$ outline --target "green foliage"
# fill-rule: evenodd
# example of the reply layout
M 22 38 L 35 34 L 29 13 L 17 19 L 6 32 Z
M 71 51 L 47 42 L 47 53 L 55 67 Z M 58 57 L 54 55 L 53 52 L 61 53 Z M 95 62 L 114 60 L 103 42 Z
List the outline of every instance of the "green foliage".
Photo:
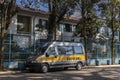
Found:
M 15 15 L 17 10 L 16 7 L 16 0 L 10 0 L 12 1 L 7 0 L 3 0 L 3 1 L 0 5 L 2 9 L 2 16 L 3 24 L 5 24 L 1 27 L 3 27 L 7 30 L 11 21 L 11 18 Z
M 101 11 L 101 16 L 100 14 L 101 18 L 105 18 L 106 20 L 103 22 L 108 26 L 106 27 L 110 27 L 112 29 L 113 26 L 113 31 L 116 31 L 120 26 L 119 27 L 120 21 L 120 17 L 119 19 L 120 15 L 120 6 L 119 6 L 120 4 L 119 0 L 115 0 L 113 1 L 114 0 L 109 0 L 109 2 L 105 3 L 103 3 L 99 4 L 99 7 Z M 110 24 L 113 22 L 113 25 Z
M 100 22 L 97 18 L 97 14 L 96 16 L 97 12 L 95 6 L 96 3 L 100 1 L 98 0 L 90 0 L 92 1 L 84 0 L 80 0 L 82 1 L 78 3 L 78 9 L 81 10 L 81 14 L 82 18 L 80 20 L 78 24 L 77 31 L 78 34 L 81 34 L 81 37 L 85 37 L 84 36 L 92 38 L 95 34 L 97 32 L 97 28 L 100 24 Z

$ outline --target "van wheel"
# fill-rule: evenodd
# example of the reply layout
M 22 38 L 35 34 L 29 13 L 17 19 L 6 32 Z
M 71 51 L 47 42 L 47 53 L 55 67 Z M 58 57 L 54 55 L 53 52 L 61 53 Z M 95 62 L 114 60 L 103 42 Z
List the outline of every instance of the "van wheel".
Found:
M 48 72 L 49 68 L 47 64 L 42 64 L 41 68 L 41 72 L 45 73 Z
M 75 66 L 76 70 L 81 70 L 82 68 L 82 64 L 81 63 L 77 63 L 76 68 Z

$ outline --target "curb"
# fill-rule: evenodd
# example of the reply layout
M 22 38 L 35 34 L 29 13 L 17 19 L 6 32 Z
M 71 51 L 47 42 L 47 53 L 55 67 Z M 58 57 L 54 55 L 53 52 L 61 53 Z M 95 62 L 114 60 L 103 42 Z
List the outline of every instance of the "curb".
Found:
M 0 75 L 9 74 L 14 74 L 23 73 L 20 71 L 2 71 L 1 70 Z
M 85 66 L 85 68 L 111 68 L 120 67 L 120 65 L 101 65 L 97 66 Z

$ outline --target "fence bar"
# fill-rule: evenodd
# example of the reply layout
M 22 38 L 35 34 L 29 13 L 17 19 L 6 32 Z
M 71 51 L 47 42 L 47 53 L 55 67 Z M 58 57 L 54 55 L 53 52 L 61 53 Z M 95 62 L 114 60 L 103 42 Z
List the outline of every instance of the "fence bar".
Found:
M 11 47 L 12 41 L 11 37 L 13 37 L 11 35 L 12 31 L 10 29 L 10 34 L 9 38 L 10 36 L 9 47 L 9 65 L 11 61 Z

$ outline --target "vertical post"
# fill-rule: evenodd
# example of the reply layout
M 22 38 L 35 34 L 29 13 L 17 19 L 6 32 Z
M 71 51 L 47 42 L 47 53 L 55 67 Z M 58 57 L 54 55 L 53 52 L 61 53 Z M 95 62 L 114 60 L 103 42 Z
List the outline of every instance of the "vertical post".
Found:
M 62 34 L 61 32 L 62 36 L 62 40 L 64 43 L 64 26 L 63 23 L 61 27 L 62 27 L 61 31 L 62 29 Z
M 115 43 L 115 59 L 116 59 L 118 60 L 119 56 L 118 58 L 118 53 L 117 49 L 118 45 L 119 44 Z M 117 60 L 115 60 L 115 61 L 116 61 Z
M 97 39 L 97 43 L 96 46 L 97 44 L 96 49 L 96 58 L 95 63 L 97 67 L 99 65 L 98 56 L 98 41 Z
M 97 54 L 96 58 L 98 61 L 98 40 L 97 43 Z
M 34 42 L 34 53 L 35 55 L 36 43 L 35 36 L 35 32 L 33 32 Z
M 9 64 L 10 66 L 11 58 L 11 48 L 12 38 L 11 40 L 12 35 L 11 37 L 12 34 L 11 29 L 9 34 L 10 34 L 9 38 L 10 36 L 9 47 Z
M 106 47 L 106 53 L 107 55 L 105 56 L 108 58 L 107 63 L 108 66 L 110 63 L 110 59 L 109 61 L 110 55 L 111 54 L 108 54 L 109 53 L 108 50 L 110 48 Z M 106 46 L 111 46 L 109 44 L 109 40 L 105 40 L 108 42 L 106 42 Z
M 35 55 L 35 50 L 36 46 L 35 37 L 36 33 L 35 35 L 35 20 L 36 16 L 34 16 L 33 21 L 33 39 L 34 51 L 33 49 Z

